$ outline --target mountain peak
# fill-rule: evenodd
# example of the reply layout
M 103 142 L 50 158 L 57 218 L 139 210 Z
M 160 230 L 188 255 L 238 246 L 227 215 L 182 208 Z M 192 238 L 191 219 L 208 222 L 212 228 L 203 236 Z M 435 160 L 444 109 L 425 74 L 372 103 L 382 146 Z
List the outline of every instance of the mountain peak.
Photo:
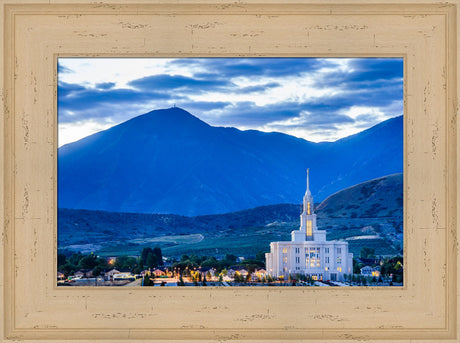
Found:
M 310 189 L 315 190 L 314 198 L 318 201 L 341 189 L 387 174 L 401 172 L 403 168 L 402 125 L 380 125 L 378 129 L 324 145 L 311 143 L 301 139 L 284 139 L 289 136 L 215 127 L 210 126 L 182 108 L 174 107 L 149 112 L 116 126 L 60 148 L 58 159 L 58 191 L 59 207 L 134 212 L 174 213 L 184 215 L 192 215 L 229 212 L 263 205 L 300 201 L 305 190 L 305 170 L 314 160 L 315 176 Z
M 184 127 L 195 128 L 199 126 L 205 127 L 209 127 L 209 125 L 187 111 L 179 107 L 170 107 L 172 108 L 153 110 L 144 114 L 131 119 L 131 120 L 127 122 L 133 121 L 135 123 L 140 123 L 140 125 L 147 125 L 149 126 L 154 125 L 159 127 L 168 126 L 172 125 L 178 127 Z

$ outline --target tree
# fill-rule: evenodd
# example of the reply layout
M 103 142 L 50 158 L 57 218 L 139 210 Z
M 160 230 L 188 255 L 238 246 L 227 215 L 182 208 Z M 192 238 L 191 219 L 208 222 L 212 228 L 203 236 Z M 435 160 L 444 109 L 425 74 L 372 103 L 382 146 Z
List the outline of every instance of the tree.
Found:
M 360 263 L 358 263 L 358 262 L 354 257 L 353 260 L 353 273 L 356 274 L 360 274 L 360 269 L 364 267 L 364 264 Z
M 144 266 L 148 265 L 147 264 L 147 257 L 149 253 L 153 253 L 153 251 L 152 249 L 148 247 L 149 248 L 145 248 L 142 250 L 140 260 L 141 258 L 141 264 Z
M 240 282 L 240 277 L 239 273 L 235 273 L 234 276 L 234 282 Z
M 265 253 L 266 252 L 260 251 L 256 254 L 255 260 L 260 261 L 265 263 Z
M 132 257 L 124 256 L 119 256 L 116 261 L 114 265 L 116 269 L 118 269 L 122 271 L 132 271 L 138 266 L 136 258 Z
M 78 264 L 78 267 L 82 269 L 93 269 L 98 263 L 96 256 L 92 255 L 88 255 L 81 258 Z
M 224 259 L 227 261 L 231 262 L 233 263 L 237 261 L 237 256 L 236 256 L 232 254 L 226 254 Z
M 77 253 L 73 253 L 70 257 L 68 261 L 72 264 L 74 265 L 78 265 L 79 261 L 85 256 L 79 252 Z
M 60 267 L 60 271 L 64 273 L 67 276 L 74 274 L 77 269 L 77 267 L 68 261 L 63 265 Z
M 157 258 L 155 254 L 152 253 L 154 252 L 149 252 L 147 256 L 145 265 L 149 268 L 155 268 L 158 264 Z
M 154 274 L 145 274 L 144 277 L 143 286 L 154 286 Z
M 367 259 L 368 258 L 375 258 L 375 249 L 374 249 L 367 247 L 363 247 L 360 252 L 360 257 L 363 258 Z
M 179 279 L 178 286 L 185 286 L 185 283 L 183 279 L 182 274 Z
M 202 267 L 206 267 L 217 268 L 219 267 L 219 263 L 215 257 L 209 257 L 205 259 L 201 264 Z
M 67 259 L 65 255 L 66 254 L 58 253 L 57 260 L 57 265 L 59 266 L 64 265 L 67 261 Z
M 190 259 L 190 257 L 189 256 L 184 254 L 183 256 L 182 254 L 180 261 L 185 261 Z
M 93 274 L 94 277 L 96 277 L 100 275 L 103 269 L 98 265 L 93 269 L 92 275 Z
M 163 261 L 161 248 L 157 246 L 153 250 L 153 254 L 156 256 L 157 264 L 161 266 L 164 264 Z

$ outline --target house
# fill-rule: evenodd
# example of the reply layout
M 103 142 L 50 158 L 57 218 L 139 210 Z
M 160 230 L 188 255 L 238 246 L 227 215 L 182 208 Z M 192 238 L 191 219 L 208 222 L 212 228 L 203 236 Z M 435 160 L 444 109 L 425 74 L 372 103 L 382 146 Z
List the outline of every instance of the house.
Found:
M 109 276 L 109 277 L 120 273 L 120 271 L 115 269 L 112 269 L 108 271 L 105 274 L 105 276 Z
M 115 269 L 112 269 L 104 273 L 104 279 L 108 281 L 114 279 L 114 275 L 118 274 L 121 272 Z
M 151 272 L 156 276 L 154 277 L 166 276 L 167 274 L 165 270 L 161 268 L 157 268 Z
M 313 199 L 309 187 L 309 171 L 307 168 L 307 187 L 306 192 L 303 198 L 303 211 L 300 217 L 301 221 L 300 228 L 291 232 L 291 241 L 270 242 L 270 253 L 265 253 L 266 261 L 267 274 L 273 277 L 286 279 L 291 275 L 299 274 L 308 276 L 315 280 L 326 280 L 339 281 L 343 280 L 345 274 L 351 274 L 353 271 L 353 254 L 348 251 L 348 242 L 344 241 L 326 241 L 326 231 L 318 229 L 316 223 L 316 216 L 313 206 Z
M 248 274 L 248 270 L 247 270 L 244 268 L 236 266 L 231 266 L 227 271 L 227 276 L 231 278 L 234 278 L 235 274 L 237 274 L 246 277 Z
M 262 279 L 255 273 L 252 273 L 250 277 L 250 279 L 252 282 L 256 282 Z
M 374 268 L 370 266 L 366 266 L 360 269 L 361 275 L 368 277 L 378 277 L 380 276 L 380 272 L 378 268 Z
M 266 270 L 262 268 L 258 269 L 256 269 L 251 275 L 251 281 L 257 282 L 255 281 L 261 281 L 266 275 Z
M 58 271 L 57 274 L 57 278 L 58 280 L 62 280 L 66 278 L 65 277 L 64 273 Z
M 241 269 L 236 270 L 236 274 L 237 273 L 242 276 L 246 277 L 248 274 L 249 273 L 247 269 L 243 268 L 239 268 Z
M 263 279 L 261 278 L 266 277 L 266 273 L 267 274 L 265 269 L 261 268 L 260 269 L 256 269 L 254 272 L 255 276 L 256 274 L 258 278 Z
M 82 269 L 74 273 L 74 276 L 75 278 L 90 277 L 92 276 L 92 270 L 90 270 Z
M 212 276 L 210 277 L 215 277 L 216 275 L 216 269 L 212 267 L 200 267 L 198 270 L 198 271 L 202 276 L 203 277 L 208 275 L 208 273 Z

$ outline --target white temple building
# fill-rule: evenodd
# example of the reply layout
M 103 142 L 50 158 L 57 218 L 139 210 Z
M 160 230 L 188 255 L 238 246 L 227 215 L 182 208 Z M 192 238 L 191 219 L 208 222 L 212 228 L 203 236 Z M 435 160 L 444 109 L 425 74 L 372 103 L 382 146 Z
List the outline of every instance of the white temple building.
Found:
M 348 242 L 342 241 L 326 241 L 326 231 L 322 230 L 318 230 L 316 223 L 316 214 L 314 213 L 313 200 L 309 187 L 309 170 L 307 170 L 307 189 L 303 199 L 303 211 L 300 216 L 301 222 L 299 230 L 291 231 L 291 241 L 270 242 L 270 253 L 266 253 L 266 268 L 267 274 L 277 278 L 282 276 L 286 279 L 291 275 L 295 277 L 296 274 L 308 275 L 315 280 L 324 280 L 339 281 L 343 280 L 343 274 L 353 274 L 353 254 L 348 252 Z

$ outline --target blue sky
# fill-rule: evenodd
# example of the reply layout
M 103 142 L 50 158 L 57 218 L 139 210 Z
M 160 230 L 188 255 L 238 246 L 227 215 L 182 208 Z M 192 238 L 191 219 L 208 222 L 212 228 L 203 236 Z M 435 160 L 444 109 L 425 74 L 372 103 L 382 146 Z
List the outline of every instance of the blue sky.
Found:
M 169 108 L 175 105 L 184 109 L 213 126 L 230 126 L 245 130 L 278 131 L 313 141 L 333 141 L 361 131 L 387 119 L 403 114 L 403 60 L 386 58 L 189 58 L 176 59 L 155 58 L 60 58 L 58 62 L 58 102 L 59 146 L 79 139 L 155 109 Z

